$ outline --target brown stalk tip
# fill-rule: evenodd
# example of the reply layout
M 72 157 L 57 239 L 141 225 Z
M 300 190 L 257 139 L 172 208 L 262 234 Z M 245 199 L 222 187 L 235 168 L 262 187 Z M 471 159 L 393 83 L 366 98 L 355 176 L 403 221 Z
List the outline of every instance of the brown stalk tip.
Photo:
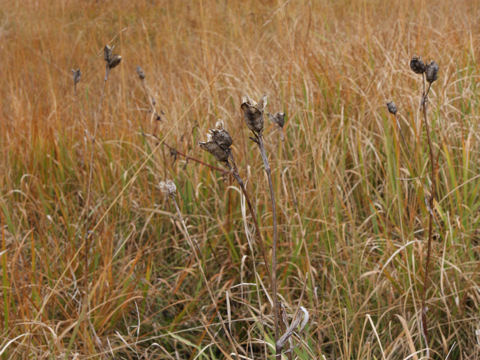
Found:
M 140 80 L 144 80 L 145 78 L 145 74 L 143 70 L 140 66 L 137 66 L 136 71 L 140 79 Z
M 75 85 L 80 81 L 81 77 L 81 73 L 80 69 L 72 69 L 73 79 L 74 85 Z
M 230 148 L 233 143 L 233 141 L 229 133 L 224 129 L 223 125 L 223 121 L 218 121 L 216 125 L 216 129 L 210 129 L 207 135 L 207 142 L 199 142 L 200 147 L 205 150 L 212 154 L 218 161 L 223 162 L 227 162 L 229 157 L 230 152 Z
M 438 78 L 438 74 L 439 68 L 438 64 L 434 61 L 431 61 L 426 67 L 425 74 L 426 72 L 426 79 L 430 84 L 437 80 Z
M 281 112 L 277 112 L 277 113 L 273 115 L 269 113 L 268 112 L 269 119 L 281 128 L 283 128 L 285 123 L 285 113 Z
M 425 65 L 421 59 L 421 57 L 415 56 L 413 56 L 410 62 L 410 68 L 417 74 L 423 74 L 425 71 L 426 70 L 426 66 Z
M 397 111 L 397 108 L 394 102 L 393 101 L 391 102 L 387 102 L 387 105 L 386 103 L 389 112 L 394 115 L 396 115 Z
M 258 104 L 246 95 L 242 99 L 241 110 L 242 108 L 244 115 L 248 128 L 256 134 L 259 135 L 263 132 L 264 124 L 264 111 L 267 104 L 267 98 L 265 94 L 261 100 L 259 104 Z

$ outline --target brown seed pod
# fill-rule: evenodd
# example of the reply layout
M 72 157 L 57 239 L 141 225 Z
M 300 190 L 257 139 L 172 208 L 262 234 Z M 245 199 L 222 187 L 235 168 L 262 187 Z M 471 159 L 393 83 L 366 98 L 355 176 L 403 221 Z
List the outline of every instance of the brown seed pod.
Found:
M 260 104 L 258 104 L 251 99 L 247 96 L 244 96 L 242 100 L 241 109 L 243 110 L 245 119 L 247 124 L 248 128 L 256 134 L 259 135 L 263 132 L 264 124 L 264 110 L 267 103 L 267 97 L 263 96 Z
M 424 73 L 426 69 L 426 67 L 421 58 L 417 56 L 413 56 L 410 62 L 410 67 L 415 73 L 420 74 Z
M 281 128 L 283 128 L 285 123 L 285 113 L 281 112 L 277 112 L 277 113 L 273 115 L 269 113 L 268 115 L 270 120 L 275 123 L 275 124 Z
M 426 80 L 431 84 L 432 83 L 438 79 L 438 74 L 439 68 L 438 64 L 434 61 L 432 61 L 426 66 L 426 70 L 425 72 L 426 76 Z
M 386 103 L 389 112 L 394 115 L 396 115 L 397 111 L 397 108 L 394 102 L 387 102 L 387 105 Z

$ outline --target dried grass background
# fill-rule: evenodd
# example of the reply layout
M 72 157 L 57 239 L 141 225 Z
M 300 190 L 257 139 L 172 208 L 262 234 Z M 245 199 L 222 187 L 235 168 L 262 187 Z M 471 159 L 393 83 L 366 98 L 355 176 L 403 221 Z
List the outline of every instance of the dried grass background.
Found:
M 269 111 L 286 111 L 285 143 L 271 123 L 266 126 L 266 142 L 275 183 L 279 218 L 279 292 L 289 317 L 302 305 L 311 313 L 306 330 L 294 338 L 294 359 L 419 359 L 426 354 L 418 323 L 426 248 L 425 235 L 428 214 L 424 200 L 429 181 L 428 154 L 419 109 L 421 81 L 407 66 L 412 54 L 438 61 L 441 71 L 430 96 L 430 116 L 435 147 L 440 150 L 435 235 L 428 302 L 432 357 L 469 360 L 480 356 L 476 330 L 480 328 L 479 221 L 479 96 L 480 2 L 466 0 L 398 1 L 147 1 L 0 1 L 0 196 L 1 246 L 0 350 L 5 358 L 71 358 L 218 359 L 234 352 L 223 331 L 198 270 L 198 264 L 174 216 L 175 208 L 158 190 L 158 181 L 173 178 L 178 190 L 178 200 L 191 237 L 199 244 L 207 276 L 240 355 L 246 358 L 263 358 L 263 340 L 272 343 L 272 312 L 264 292 L 261 305 L 257 300 L 252 262 L 257 262 L 258 276 L 269 287 L 260 255 L 252 259 L 244 231 L 240 192 L 233 182 L 207 167 L 177 158 L 141 134 L 155 132 L 178 150 L 213 164 L 213 160 L 196 145 L 219 117 L 234 138 L 233 152 L 256 207 L 265 239 L 271 244 L 271 209 L 261 158 L 251 142 L 239 108 L 244 92 L 257 99 L 265 93 L 269 96 Z M 99 121 L 89 213 L 95 225 L 89 268 L 90 298 L 89 321 L 80 321 L 84 271 L 82 251 L 90 150 L 95 115 Z M 134 69 L 138 64 L 144 69 L 149 87 L 165 117 L 161 123 L 152 123 L 147 100 Z M 110 74 L 100 114 L 99 107 L 104 75 L 103 48 L 108 42 L 124 59 Z M 392 99 L 397 104 L 408 150 L 396 139 L 395 125 L 384 104 Z M 83 75 L 74 97 L 71 69 L 79 67 Z

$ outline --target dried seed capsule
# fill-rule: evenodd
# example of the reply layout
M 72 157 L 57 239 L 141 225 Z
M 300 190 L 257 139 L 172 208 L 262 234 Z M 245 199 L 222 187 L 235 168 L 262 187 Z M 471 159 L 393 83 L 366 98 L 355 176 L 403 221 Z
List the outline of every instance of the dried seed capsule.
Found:
M 122 59 L 123 58 L 119 55 L 114 55 L 110 60 L 108 63 L 108 65 L 109 69 L 113 69 L 115 67 L 119 65 Z
M 136 71 L 140 79 L 140 80 L 144 80 L 145 78 L 145 74 L 143 70 L 140 66 L 137 66 Z
M 229 156 L 228 152 L 223 149 L 215 142 L 211 140 L 210 141 L 204 142 L 199 142 L 200 147 L 215 156 L 216 159 L 221 162 L 225 162 L 227 161 Z
M 285 113 L 281 112 L 277 112 L 277 113 L 273 115 L 269 113 L 268 115 L 270 120 L 276 124 L 281 128 L 283 128 L 285 123 Z
M 80 69 L 72 69 L 73 78 L 74 86 L 80 81 L 81 77 L 81 73 Z
M 387 105 L 386 103 L 389 112 L 394 115 L 396 115 L 397 111 L 397 108 L 394 102 L 387 102 Z
M 244 96 L 242 100 L 241 109 L 243 110 L 245 119 L 247 124 L 248 128 L 256 134 L 261 134 L 263 130 L 264 126 L 264 120 L 263 116 L 265 107 L 267 102 L 267 96 L 262 97 L 262 101 L 260 105 L 256 103 L 247 96 Z
M 112 57 L 112 49 L 109 45 L 105 45 L 104 50 L 104 59 L 107 63 L 107 64 L 111 61 Z
M 424 73 L 426 69 L 426 67 L 420 57 L 414 56 L 413 56 L 410 62 L 410 67 L 415 73 L 420 74 Z
M 426 80 L 430 83 L 432 83 L 438 79 L 438 74 L 439 68 L 438 64 L 434 61 L 432 61 L 426 66 L 426 70 L 425 72 L 426 76 Z

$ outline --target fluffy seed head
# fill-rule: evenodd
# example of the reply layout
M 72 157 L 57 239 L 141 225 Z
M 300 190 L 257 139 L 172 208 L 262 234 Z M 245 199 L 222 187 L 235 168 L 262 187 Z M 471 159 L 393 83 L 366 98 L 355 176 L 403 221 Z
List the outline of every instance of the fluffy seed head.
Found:
M 176 187 L 175 183 L 171 180 L 166 180 L 168 181 L 162 181 L 159 183 L 159 187 L 162 192 L 168 195 L 173 196 L 176 194 Z

